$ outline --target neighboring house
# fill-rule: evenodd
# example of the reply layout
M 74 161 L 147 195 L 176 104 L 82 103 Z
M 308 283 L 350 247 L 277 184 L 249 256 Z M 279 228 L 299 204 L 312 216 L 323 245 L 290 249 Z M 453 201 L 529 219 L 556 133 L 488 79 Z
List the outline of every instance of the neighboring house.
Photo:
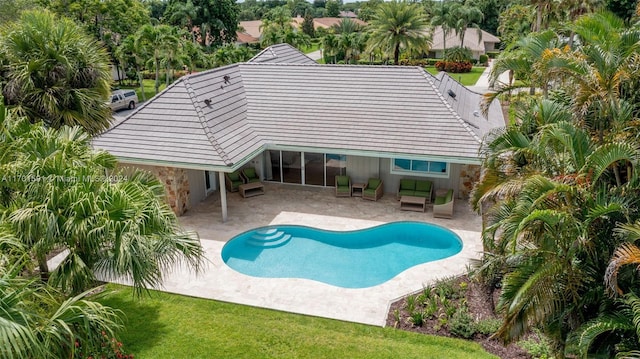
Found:
M 249 34 L 245 32 L 238 31 L 236 32 L 237 38 L 235 43 L 238 45 L 242 45 L 257 44 L 260 42 L 260 39 Z
M 429 178 L 437 189 L 452 188 L 458 197 L 466 197 L 479 176 L 480 166 L 479 150 L 484 136 L 505 123 L 499 103 L 492 103 L 486 119 L 480 112 L 481 95 L 468 90 L 444 73 L 434 77 L 419 67 L 391 66 L 319 65 L 287 44 L 270 46 L 248 62 L 221 67 L 182 77 L 159 94 L 142 105 L 123 121 L 93 140 L 94 147 L 109 151 L 123 164 L 149 169 L 166 184 L 169 204 L 179 215 L 217 189 L 220 196 L 223 221 L 228 217 L 224 174 L 253 166 L 264 181 L 310 186 L 333 187 L 335 174 L 348 174 L 354 183 L 364 182 L 371 177 L 382 178 L 387 195 L 395 195 L 401 178 Z
M 344 18 L 349 18 L 353 19 L 357 18 L 357 14 L 355 12 L 351 11 L 340 11 L 339 17 Z
M 240 21 L 239 26 L 244 29 L 245 33 L 251 36 L 259 39 L 261 37 L 262 31 L 261 27 L 263 22 L 260 20 L 253 20 L 251 21 Z M 314 25 L 314 29 L 325 28 L 325 29 L 335 25 L 336 27 L 344 18 L 332 17 L 325 17 L 323 18 L 314 18 L 313 21 Z M 291 25 L 295 28 L 299 28 L 304 20 L 302 17 L 298 16 L 298 17 L 292 19 Z M 353 21 L 362 26 L 366 26 L 368 24 L 362 20 L 356 19 L 350 19 Z
M 496 46 L 500 41 L 500 39 L 486 31 L 480 30 L 480 32 L 475 28 L 467 28 L 465 34 L 463 45 L 471 50 L 474 59 L 478 59 L 479 55 L 485 54 L 488 52 L 494 51 L 498 48 Z M 436 58 L 443 58 L 443 54 L 445 47 L 445 42 L 443 36 L 442 27 L 438 26 L 433 29 L 432 45 L 430 51 L 429 57 Z M 451 30 L 446 37 L 446 48 L 461 46 L 460 37 L 454 30 Z

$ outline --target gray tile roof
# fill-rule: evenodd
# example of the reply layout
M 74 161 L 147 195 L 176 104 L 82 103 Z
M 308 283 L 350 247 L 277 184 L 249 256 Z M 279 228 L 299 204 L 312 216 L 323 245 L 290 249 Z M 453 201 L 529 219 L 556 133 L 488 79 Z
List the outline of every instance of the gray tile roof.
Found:
M 496 120 L 482 122 L 467 113 L 474 105 L 461 106 L 440 92 L 449 88 L 462 94 L 462 89 L 442 78 L 438 79 L 418 67 L 282 64 L 266 62 L 230 65 L 183 77 L 154 98 L 142 105 L 125 120 L 94 139 L 94 146 L 107 150 L 126 162 L 155 163 L 195 168 L 232 169 L 248 160 L 266 146 L 295 146 L 326 151 L 377 156 L 418 156 L 470 162 L 476 162 L 482 136 L 493 127 L 505 124 L 500 111 Z M 475 101 L 470 92 L 464 97 L 466 101 Z M 459 115 L 455 109 L 466 112 Z
M 307 56 L 288 44 L 278 44 L 266 48 L 247 62 L 252 63 L 267 63 L 310 64 L 317 64 L 315 61 Z

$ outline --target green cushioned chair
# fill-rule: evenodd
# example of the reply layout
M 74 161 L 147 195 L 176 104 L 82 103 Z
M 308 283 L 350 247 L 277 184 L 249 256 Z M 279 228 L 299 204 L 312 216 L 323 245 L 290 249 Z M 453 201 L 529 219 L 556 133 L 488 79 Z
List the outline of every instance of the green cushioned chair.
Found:
M 362 198 L 364 199 L 376 201 L 383 196 L 383 181 L 379 179 L 375 178 L 370 178 L 363 190 Z
M 259 182 L 260 182 L 260 178 L 257 174 L 255 169 L 251 167 L 247 168 L 244 168 L 241 173 L 246 183 Z
M 231 173 L 225 173 L 225 182 L 227 190 L 231 192 L 237 192 L 239 188 L 240 185 L 244 183 L 244 181 L 242 177 L 238 171 Z
M 453 189 L 449 189 L 446 193 L 440 196 L 436 196 L 433 207 L 433 216 L 441 218 L 452 218 L 453 214 L 454 204 L 454 193 Z
M 335 193 L 336 197 L 350 197 L 351 195 L 351 181 L 349 176 L 335 176 Z

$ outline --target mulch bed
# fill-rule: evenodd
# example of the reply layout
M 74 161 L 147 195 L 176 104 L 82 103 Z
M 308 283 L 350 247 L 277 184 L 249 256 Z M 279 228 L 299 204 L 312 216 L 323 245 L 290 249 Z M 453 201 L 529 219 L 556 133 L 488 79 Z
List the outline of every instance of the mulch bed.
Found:
M 446 325 L 441 325 L 438 318 L 430 319 L 426 318 L 422 326 L 415 326 L 409 319 L 410 315 L 406 309 L 407 297 L 402 298 L 391 304 L 388 315 L 386 326 L 393 327 L 403 330 L 432 335 L 451 337 L 455 337 L 448 330 Z M 467 283 L 465 297 L 469 310 L 470 314 L 476 321 L 486 319 L 493 319 L 497 318 L 493 309 L 493 304 L 497 298 L 498 293 L 494 293 L 494 299 L 485 287 L 465 276 L 453 280 L 455 285 L 459 286 L 462 281 Z M 487 335 L 476 333 L 472 339 L 469 339 L 481 344 L 486 351 L 504 359 L 527 359 L 532 357 L 527 352 L 515 344 L 504 345 L 500 340 L 491 338 Z M 396 323 L 396 309 L 400 314 L 400 321 Z

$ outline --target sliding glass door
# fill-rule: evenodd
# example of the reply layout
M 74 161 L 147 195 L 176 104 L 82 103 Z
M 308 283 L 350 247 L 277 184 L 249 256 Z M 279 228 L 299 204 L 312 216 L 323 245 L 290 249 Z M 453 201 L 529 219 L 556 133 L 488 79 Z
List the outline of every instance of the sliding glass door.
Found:
M 304 152 L 269 150 L 264 152 L 266 167 L 266 180 L 275 182 L 301 184 L 317 186 L 329 186 L 331 187 L 335 185 L 335 175 L 346 175 L 346 155 Z

